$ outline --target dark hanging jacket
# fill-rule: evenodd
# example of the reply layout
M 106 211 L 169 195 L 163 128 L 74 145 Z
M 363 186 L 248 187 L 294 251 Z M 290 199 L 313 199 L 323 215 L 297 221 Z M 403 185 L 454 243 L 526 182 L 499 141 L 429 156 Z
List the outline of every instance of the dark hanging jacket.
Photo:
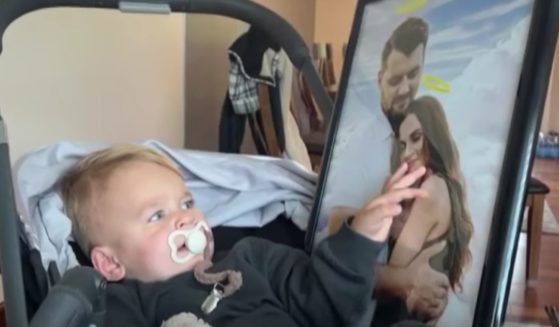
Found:
M 266 147 L 266 140 L 262 132 L 263 128 L 260 100 L 268 101 L 271 108 L 274 128 L 279 147 L 282 152 L 285 147 L 285 143 L 280 90 L 278 81 L 277 66 L 281 47 L 259 29 L 251 27 L 248 31 L 239 37 L 231 46 L 228 51 L 230 64 L 229 77 L 229 83 L 222 110 L 219 129 L 219 151 L 229 153 L 240 153 L 240 148 L 244 138 L 246 121 L 248 120 L 255 145 L 259 154 L 271 155 Z M 272 72 L 273 77 L 261 74 L 265 63 L 264 56 L 267 51 L 274 51 L 276 54 L 268 70 Z M 257 88 L 260 83 L 268 88 L 269 99 L 259 99 Z

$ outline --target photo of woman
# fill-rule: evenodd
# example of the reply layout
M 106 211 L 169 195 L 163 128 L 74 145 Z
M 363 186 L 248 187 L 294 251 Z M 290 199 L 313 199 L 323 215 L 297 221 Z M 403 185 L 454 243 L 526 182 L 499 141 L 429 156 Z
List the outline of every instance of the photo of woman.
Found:
M 447 275 L 452 291 L 461 292 L 463 274 L 471 260 L 469 245 L 474 229 L 470 215 L 466 207 L 464 187 L 460 177 L 458 154 L 442 106 L 433 96 L 423 96 L 412 101 L 409 106 L 407 115 L 402 120 L 396 135 L 398 142 L 397 150 L 400 163 L 406 163 L 408 169 L 414 170 L 424 166 L 428 170 L 417 187 L 428 190 L 430 197 L 404 203 L 402 213 L 394 219 L 390 237 L 388 266 L 406 267 L 424 249 L 436 243 L 444 241 L 445 245 L 443 250 L 430 259 L 430 264 L 433 269 Z M 411 319 L 426 320 L 419 314 L 409 312 L 404 301 L 398 299 L 380 303 L 379 316 L 383 321 L 390 320 L 394 323 L 403 319 Z

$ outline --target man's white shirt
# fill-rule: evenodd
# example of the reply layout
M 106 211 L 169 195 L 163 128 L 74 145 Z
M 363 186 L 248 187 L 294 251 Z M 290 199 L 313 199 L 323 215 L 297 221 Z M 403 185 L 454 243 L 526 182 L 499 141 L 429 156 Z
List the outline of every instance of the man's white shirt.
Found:
M 362 207 L 367 201 L 380 194 L 383 185 L 390 173 L 390 160 L 393 138 L 393 132 L 386 117 L 378 105 L 367 108 L 364 100 L 349 90 L 348 91 L 336 137 L 334 141 L 334 147 L 330 161 L 326 179 L 319 218 L 317 243 L 325 235 L 324 231 L 320 232 L 327 224 L 330 211 L 337 206 L 347 206 L 357 208 Z

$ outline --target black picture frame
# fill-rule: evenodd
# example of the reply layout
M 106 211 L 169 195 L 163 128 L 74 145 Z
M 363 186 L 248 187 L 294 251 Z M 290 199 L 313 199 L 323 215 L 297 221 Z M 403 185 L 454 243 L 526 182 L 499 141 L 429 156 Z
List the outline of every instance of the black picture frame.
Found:
M 554 1 L 534 0 L 532 10 L 528 35 L 521 70 L 517 92 L 506 142 L 504 158 L 499 177 L 499 184 L 495 200 L 478 295 L 476 303 L 472 326 L 500 326 L 504 323 L 514 263 L 521 226 L 527 183 L 532 166 L 538 132 L 542 118 L 555 49 L 559 19 L 559 3 Z M 338 93 L 323 154 L 323 158 L 315 201 L 306 237 L 306 249 L 311 253 L 315 245 L 319 214 L 323 199 L 335 143 L 338 132 L 345 99 L 356 52 L 357 45 L 363 22 L 365 9 L 367 5 L 381 2 L 385 0 L 358 0 L 340 81 Z

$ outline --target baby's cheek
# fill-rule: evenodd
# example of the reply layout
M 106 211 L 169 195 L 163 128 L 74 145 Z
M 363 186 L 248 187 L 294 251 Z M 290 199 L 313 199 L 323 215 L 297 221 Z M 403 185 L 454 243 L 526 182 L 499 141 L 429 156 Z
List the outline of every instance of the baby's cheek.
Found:
M 146 261 L 155 264 L 169 257 L 169 247 L 165 244 L 160 244 L 160 242 L 155 242 L 155 240 L 150 241 L 144 241 L 141 246 L 139 246 L 136 253 L 139 257 L 140 260 Z

